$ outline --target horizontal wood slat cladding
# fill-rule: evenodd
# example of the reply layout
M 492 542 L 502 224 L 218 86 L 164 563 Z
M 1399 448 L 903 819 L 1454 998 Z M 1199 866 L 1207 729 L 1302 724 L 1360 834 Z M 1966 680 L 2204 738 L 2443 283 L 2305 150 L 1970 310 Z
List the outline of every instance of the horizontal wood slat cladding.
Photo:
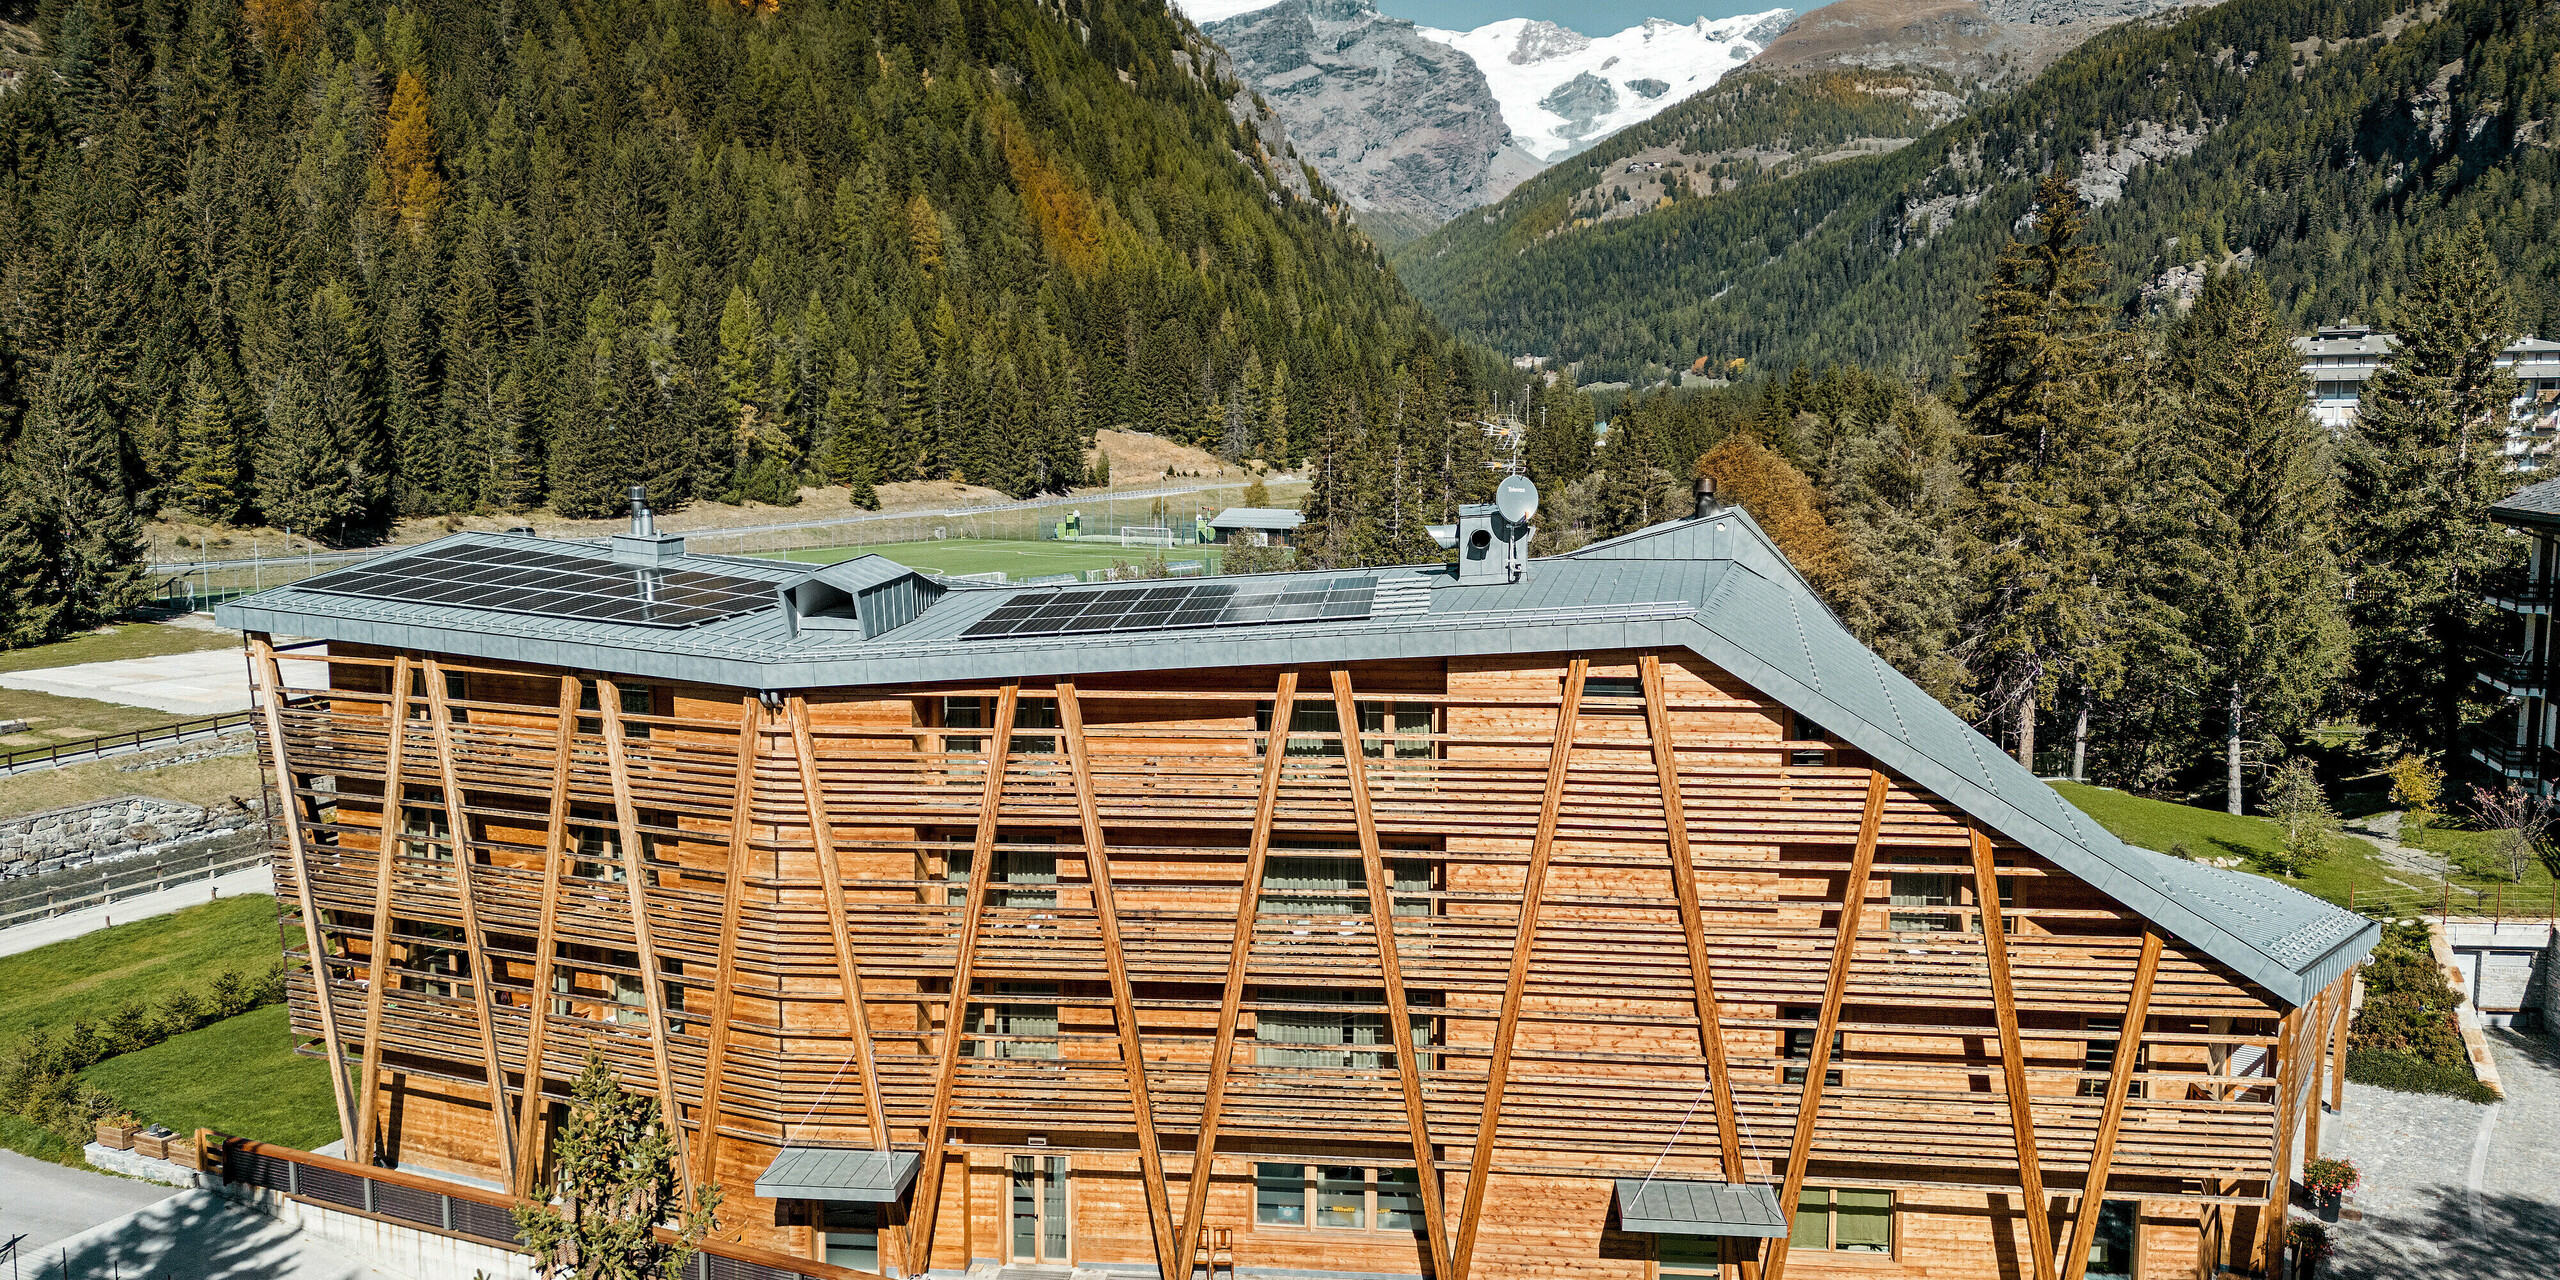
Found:
M 1447 1277 L 1655 1277 L 1654 1238 L 1616 1229 L 1611 1178 L 1887 1189 L 1896 1198 L 1889 1258 L 1799 1244 L 1768 1260 L 1787 1275 L 2035 1276 L 2057 1240 L 2086 1251 L 2078 1189 L 2139 1201 L 2144 1280 L 2194 1274 L 2209 1214 L 2254 1253 L 2283 1120 L 2294 1123 L 2326 1019 L 2294 1011 L 2025 849 L 1991 836 L 1977 861 L 1971 817 L 1837 743 L 1793 738 L 1787 710 L 1683 650 L 1092 676 L 1041 684 L 756 692 L 337 645 L 318 663 L 288 652 L 267 733 L 292 812 L 278 883 L 330 978 L 291 974 L 296 1034 L 365 1067 L 345 1120 L 392 1160 L 533 1187 L 546 1175 L 552 1113 L 590 1052 L 662 1108 L 694 1173 L 726 1188 L 721 1238 L 808 1255 L 826 1246 L 802 1207 L 757 1200 L 753 1181 L 783 1145 L 927 1151 L 911 1201 L 883 1219 L 882 1257 L 906 1272 L 1011 1257 L 1018 1177 L 1037 1200 L 1051 1160 L 1065 1162 L 1059 1247 L 1078 1265 L 1182 1263 L 1223 1230 L 1241 1266 Z M 464 869 L 402 856 L 398 793 L 430 777 Z M 1295 1205 L 1334 1223 L 1262 1221 L 1258 1165 L 1333 1171 Z M 2283 1079 L 2223 1074 L 2236 1051 L 2288 1038 Z M 411 671 L 453 677 L 406 700 Z M 2037 1178 L 2065 1189 L 2060 1203 L 2029 1202 Z

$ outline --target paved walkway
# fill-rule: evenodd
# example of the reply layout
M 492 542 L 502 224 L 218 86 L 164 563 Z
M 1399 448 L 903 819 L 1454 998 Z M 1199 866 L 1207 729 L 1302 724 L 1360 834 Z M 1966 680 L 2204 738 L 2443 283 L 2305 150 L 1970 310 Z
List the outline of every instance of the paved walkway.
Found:
M 114 1177 L 37 1160 L 12 1151 L 0 1150 L 0 1245 L 23 1233 L 19 1249 L 24 1274 L 36 1274 L 31 1262 L 43 1248 L 176 1194 L 175 1188 L 137 1180 Z
M 356 1256 L 303 1234 L 298 1228 L 232 1204 L 212 1190 L 185 1190 L 69 1238 L 34 1249 L 22 1244 L 22 1272 L 29 1277 L 56 1275 L 83 1280 L 117 1277 L 139 1280 L 392 1280 Z
M 0 956 L 13 955 L 111 926 L 115 919 L 130 921 L 166 914 L 224 896 L 274 893 L 272 866 L 260 865 L 222 875 L 209 882 L 200 880 L 166 889 L 0 929 Z
M 2345 1116 L 2331 1118 L 2327 1152 L 2355 1160 L 2365 1177 L 2353 1201 L 2365 1217 L 2336 1226 L 2337 1257 L 2320 1273 L 2324 1280 L 2392 1280 L 2421 1275 L 2483 1280 L 2549 1280 L 2560 1273 L 2560 1042 L 2493 1027 L 2488 1033 L 2491 1052 L 2509 1090 L 2506 1102 L 2487 1107 L 2434 1096 L 2396 1093 L 2349 1082 Z
M 250 687 L 246 662 L 239 649 L 209 649 L 179 654 L 101 662 L 0 674 L 0 687 L 88 699 L 191 716 L 209 716 L 251 709 Z

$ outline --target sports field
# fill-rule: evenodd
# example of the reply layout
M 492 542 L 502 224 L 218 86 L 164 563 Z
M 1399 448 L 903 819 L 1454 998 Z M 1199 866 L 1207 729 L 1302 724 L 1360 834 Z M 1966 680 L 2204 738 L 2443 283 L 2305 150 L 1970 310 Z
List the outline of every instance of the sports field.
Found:
M 1110 567 L 1114 560 L 1135 564 L 1158 554 L 1171 561 L 1205 560 L 1205 572 L 1216 573 L 1220 548 L 1214 546 L 1138 547 L 1122 548 L 1108 543 L 973 539 L 949 539 L 761 553 L 762 557 L 827 565 L 867 554 L 877 554 L 914 568 L 949 575 L 1005 572 L 1010 581 Z

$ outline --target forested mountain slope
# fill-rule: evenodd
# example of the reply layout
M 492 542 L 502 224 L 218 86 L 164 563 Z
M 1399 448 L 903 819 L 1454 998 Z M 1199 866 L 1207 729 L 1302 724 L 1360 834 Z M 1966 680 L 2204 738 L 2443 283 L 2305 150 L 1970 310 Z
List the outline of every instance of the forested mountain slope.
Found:
M 2560 253 L 2550 238 L 2555 170 L 2550 121 L 2560 35 L 2546 7 L 2515 0 L 2463 0 L 2421 8 L 2385 0 L 2233 0 L 2166 25 L 2131 23 L 2087 43 L 2026 85 L 1887 155 L 1852 158 L 1553 236 L 1573 215 L 1553 173 L 1516 191 L 1489 222 L 1473 215 L 1398 255 L 1405 280 L 1454 328 L 1503 348 L 1585 361 L 1585 382 L 1638 375 L 1646 365 L 1741 357 L 1760 365 L 1839 361 L 1881 369 L 1944 373 L 1960 349 L 1974 290 L 2025 211 L 2035 176 L 2054 165 L 2084 174 L 2094 233 L 2113 270 L 2110 305 L 2137 312 L 2187 264 L 2247 253 L 2292 323 L 2387 313 L 2418 235 L 2479 219 L 2514 282 L 2521 326 L 2541 332 L 2560 322 Z
M 50 0 L 37 19 L 47 58 L 0 99 L 0 442 L 15 453 L 13 535 L 42 543 L 77 513 L 189 508 L 214 521 L 254 516 L 322 538 L 350 538 L 389 515 L 551 504 L 574 515 L 609 512 L 631 482 L 673 505 L 694 498 L 789 500 L 799 483 L 947 476 L 1026 493 L 1078 481 L 1093 426 L 1119 422 L 1287 457 L 1291 404 L 1304 425 L 1325 386 L 1381 380 L 1404 353 L 1446 344 L 1322 189 L 1301 199 L 1226 105 L 1240 87 L 1204 68 L 1206 44 L 1158 0 L 442 0 L 425 8 L 368 0 Z M 1280 407 L 1236 423 L 1237 403 Z

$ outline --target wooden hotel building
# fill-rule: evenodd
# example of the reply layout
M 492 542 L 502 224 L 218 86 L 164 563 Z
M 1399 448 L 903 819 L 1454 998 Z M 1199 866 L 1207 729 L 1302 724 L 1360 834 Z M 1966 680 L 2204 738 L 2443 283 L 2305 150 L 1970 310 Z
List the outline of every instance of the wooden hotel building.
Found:
M 2122 845 L 1852 639 L 1740 510 L 1702 512 L 1560 557 L 1521 560 L 1527 529 L 1471 507 L 1451 565 L 1064 587 L 951 584 L 870 556 L 825 568 L 690 554 L 642 517 L 610 544 L 459 534 L 224 605 L 222 621 L 251 633 L 268 757 L 291 803 L 277 878 L 309 957 L 292 993 L 295 1032 L 334 1064 L 349 1157 L 539 1194 L 572 1080 L 596 1053 L 680 1135 L 685 1178 L 725 1189 L 719 1237 L 879 1274 L 1073 1266 L 1128 1275 L 1714 1278 L 1791 1276 L 2166 1280 L 2269 1268 L 2298 1149 L 2316 1136 L 2368 921 L 2267 881 Z

